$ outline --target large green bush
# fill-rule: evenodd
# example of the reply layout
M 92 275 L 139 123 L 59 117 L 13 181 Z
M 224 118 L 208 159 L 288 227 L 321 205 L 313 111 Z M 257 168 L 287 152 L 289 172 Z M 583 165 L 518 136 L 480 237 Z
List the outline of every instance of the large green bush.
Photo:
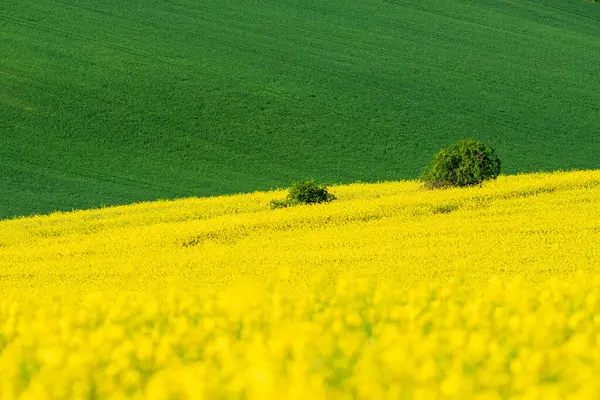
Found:
M 470 186 L 480 184 L 485 180 L 494 179 L 499 175 L 501 168 L 501 164 L 500 160 L 496 155 L 494 149 L 478 140 L 472 139 L 468 139 L 459 141 L 447 148 L 441 150 L 433 156 L 430 165 L 426 168 L 421 176 L 421 180 L 425 182 L 426 186 L 430 188 L 436 188 L 453 186 L 458 187 Z
M 328 192 L 326 185 L 319 185 L 315 183 L 314 179 L 306 180 L 293 183 L 285 200 L 274 200 L 270 203 L 272 208 L 280 208 L 302 204 L 313 204 L 329 202 L 335 199 L 335 196 Z

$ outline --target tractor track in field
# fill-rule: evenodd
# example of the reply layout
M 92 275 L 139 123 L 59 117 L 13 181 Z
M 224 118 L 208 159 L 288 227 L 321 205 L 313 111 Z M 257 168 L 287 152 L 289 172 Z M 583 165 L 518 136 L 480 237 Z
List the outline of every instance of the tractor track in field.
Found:
M 62 173 L 66 177 L 81 177 L 91 181 L 94 180 L 108 183 L 119 186 L 134 187 L 148 191 L 153 192 L 157 190 L 168 191 L 179 196 L 184 197 L 194 196 L 191 192 L 182 188 L 177 188 L 122 176 L 103 174 L 84 168 L 79 168 L 76 170 L 65 168 L 60 168 L 55 166 L 39 163 L 21 157 L 18 159 L 12 159 L 11 161 L 3 160 L 4 165 L 31 170 L 32 168 L 38 171 L 50 171 Z
M 154 56 L 148 53 L 132 47 L 101 41 L 93 38 L 93 37 L 80 34 L 62 29 L 57 28 L 37 22 L 28 20 L 24 18 L 15 17 L 4 15 L 0 17 L 0 22 L 3 20 L 29 27 L 34 28 L 39 31 L 42 31 L 67 38 L 79 40 L 97 45 L 108 49 L 117 50 L 157 62 L 164 63 L 168 62 L 168 60 L 163 58 Z

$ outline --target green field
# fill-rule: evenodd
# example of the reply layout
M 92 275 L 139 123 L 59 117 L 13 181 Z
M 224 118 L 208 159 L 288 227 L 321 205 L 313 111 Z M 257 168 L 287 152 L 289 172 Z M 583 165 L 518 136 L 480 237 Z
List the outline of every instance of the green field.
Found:
M 600 168 L 600 5 L 578 0 L 313 1 L 95 0 L 3 0 L 0 6 L 0 218 L 164 198 L 232 193 L 286 186 L 293 180 L 310 176 L 329 183 L 415 178 L 435 150 L 461 137 L 479 137 L 495 147 L 504 164 L 503 172 Z

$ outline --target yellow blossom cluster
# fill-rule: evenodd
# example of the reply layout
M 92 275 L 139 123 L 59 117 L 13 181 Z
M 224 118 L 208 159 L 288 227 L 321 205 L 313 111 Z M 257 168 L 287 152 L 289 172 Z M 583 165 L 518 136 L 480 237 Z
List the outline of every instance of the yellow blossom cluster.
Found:
M 286 195 L 282 191 L 222 197 L 158 202 L 0 221 L 0 399 L 230 399 L 600 399 L 600 171 L 504 176 L 481 187 L 429 191 L 416 182 L 395 182 L 331 187 L 338 200 L 328 204 L 270 210 L 269 201 Z

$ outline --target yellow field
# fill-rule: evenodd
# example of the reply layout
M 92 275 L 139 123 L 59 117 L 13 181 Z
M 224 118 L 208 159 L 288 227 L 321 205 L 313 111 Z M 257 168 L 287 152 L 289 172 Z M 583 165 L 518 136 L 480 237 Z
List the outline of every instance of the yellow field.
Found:
M 303 399 L 308 398 L 413 399 L 598 399 L 600 394 L 600 171 L 502 177 L 479 188 L 426 191 L 416 182 L 349 185 L 330 188 L 339 199 L 331 204 L 269 210 L 269 200 L 285 197 L 283 192 L 149 203 L 0 222 L 0 399 L 190 398 Z

